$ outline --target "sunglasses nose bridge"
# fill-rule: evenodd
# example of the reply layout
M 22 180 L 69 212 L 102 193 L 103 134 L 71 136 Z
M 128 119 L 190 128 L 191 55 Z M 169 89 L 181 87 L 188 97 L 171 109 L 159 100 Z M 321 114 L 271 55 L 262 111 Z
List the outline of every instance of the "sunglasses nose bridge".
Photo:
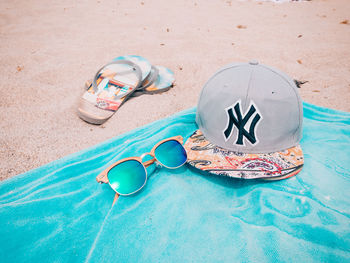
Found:
M 154 163 L 156 160 L 154 155 L 150 153 L 145 153 L 140 156 L 142 163 L 146 168 L 150 165 Z M 144 157 L 146 157 L 148 155 L 152 157 L 152 159 L 144 162 L 142 161 Z

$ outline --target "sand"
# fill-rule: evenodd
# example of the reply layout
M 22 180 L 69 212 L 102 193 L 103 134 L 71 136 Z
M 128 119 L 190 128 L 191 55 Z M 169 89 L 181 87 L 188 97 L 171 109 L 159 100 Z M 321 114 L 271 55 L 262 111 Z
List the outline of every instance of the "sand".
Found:
M 203 85 L 216 70 L 230 62 L 244 62 L 255 59 L 265 64 L 278 68 L 294 78 L 308 81 L 300 91 L 303 100 L 318 105 L 350 112 L 350 4 L 348 0 L 315 0 L 308 2 L 279 3 L 248 1 L 167 1 L 157 0 L 123 1 L 102 0 L 98 1 L 58 1 L 54 3 L 41 0 L 15 1 L 2 0 L 0 4 L 0 88 L 2 96 L 0 102 L 0 180 L 5 179 L 81 150 L 138 127 L 196 105 L 199 93 Z M 102 126 L 90 125 L 79 119 L 76 113 L 77 102 L 82 94 L 85 80 L 90 79 L 99 67 L 118 55 L 137 54 L 148 58 L 153 64 L 167 66 L 176 73 L 176 86 L 165 94 L 140 96 L 125 103 L 115 115 Z

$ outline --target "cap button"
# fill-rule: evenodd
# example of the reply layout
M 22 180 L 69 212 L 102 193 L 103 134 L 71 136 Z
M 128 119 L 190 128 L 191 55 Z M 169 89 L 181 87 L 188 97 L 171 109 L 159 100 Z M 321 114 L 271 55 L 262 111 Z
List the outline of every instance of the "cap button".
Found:
M 255 60 L 252 60 L 248 63 L 251 65 L 258 65 L 259 63 L 259 62 Z

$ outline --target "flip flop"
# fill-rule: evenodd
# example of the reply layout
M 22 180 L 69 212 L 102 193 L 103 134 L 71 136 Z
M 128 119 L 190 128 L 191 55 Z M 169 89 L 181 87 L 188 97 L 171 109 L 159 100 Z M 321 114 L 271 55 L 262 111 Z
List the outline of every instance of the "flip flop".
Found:
M 156 94 L 164 92 L 168 90 L 173 87 L 175 81 L 174 74 L 171 70 L 165 67 L 161 66 L 152 66 L 150 74 L 147 77 L 143 82 L 141 86 L 134 92 L 132 94 L 130 97 L 136 97 L 145 94 Z M 86 90 L 87 89 L 91 86 L 91 81 L 86 81 L 85 86 Z
M 141 85 L 150 74 L 151 70 L 151 65 L 148 60 L 140 56 L 131 55 L 117 57 L 111 62 L 104 66 L 97 72 L 93 81 L 89 83 L 85 83 L 87 91 L 84 94 L 79 103 L 78 112 L 79 117 L 85 121 L 94 124 L 101 124 L 108 120 L 118 109 L 136 89 L 140 88 Z
M 151 85 L 157 80 L 159 72 L 157 68 L 156 67 L 152 65 L 150 74 L 147 77 L 143 82 L 141 86 L 138 88 L 138 92 L 139 91 L 143 90 Z
M 149 78 L 155 79 L 153 82 L 151 80 L 145 83 L 132 94 L 131 97 L 134 97 L 139 96 L 145 94 L 156 94 L 164 92 L 168 90 L 172 87 L 173 87 L 175 80 L 174 73 L 169 69 L 165 67 L 161 66 L 152 66 L 153 72 L 152 74 L 152 69 L 150 75 L 151 77 Z M 154 74 L 158 73 L 156 80 L 152 75 L 156 75 Z
M 97 72 L 89 88 L 84 94 L 80 100 L 78 108 L 78 114 L 80 118 L 87 122 L 94 124 L 102 124 L 111 117 L 126 100 L 142 83 L 142 71 L 140 67 L 134 63 L 128 60 L 115 60 L 105 65 L 99 70 Z

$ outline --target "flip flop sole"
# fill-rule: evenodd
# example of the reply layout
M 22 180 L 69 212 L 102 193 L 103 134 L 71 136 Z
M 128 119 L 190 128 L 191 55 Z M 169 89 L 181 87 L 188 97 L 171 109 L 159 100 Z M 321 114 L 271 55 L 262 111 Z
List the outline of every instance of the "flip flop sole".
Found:
M 142 95 L 153 95 L 162 93 L 167 91 L 171 89 L 174 86 L 169 86 L 169 87 L 161 89 L 162 90 L 158 90 L 143 92 L 145 91 L 136 91 L 129 97 L 138 97 Z
M 96 124 L 98 125 L 102 124 L 111 117 L 114 113 L 114 112 L 101 109 L 92 104 L 84 99 L 80 99 L 80 100 L 77 112 L 79 117 L 85 121 L 92 124 Z
M 165 67 L 161 66 L 155 66 L 158 71 L 158 76 L 155 82 L 147 87 L 143 89 L 137 90 L 131 96 L 136 97 L 145 94 L 150 94 L 150 95 L 154 94 L 158 94 L 167 91 L 174 86 L 175 79 L 174 74 L 171 70 Z

